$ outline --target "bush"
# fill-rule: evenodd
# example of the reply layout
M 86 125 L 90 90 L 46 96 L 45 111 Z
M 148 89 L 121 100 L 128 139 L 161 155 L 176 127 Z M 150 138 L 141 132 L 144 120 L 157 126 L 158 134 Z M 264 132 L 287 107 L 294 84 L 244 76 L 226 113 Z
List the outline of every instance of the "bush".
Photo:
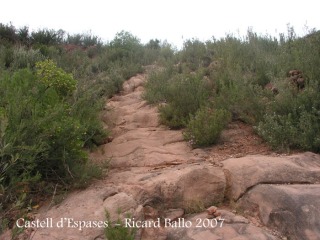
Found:
M 93 173 L 95 178 L 101 173 L 100 169 L 89 164 L 87 160 L 87 154 L 83 148 L 86 143 L 97 136 L 105 134 L 98 119 L 97 102 L 80 101 L 80 99 L 67 97 L 74 92 L 76 82 L 72 77 L 57 67 L 51 62 L 46 61 L 38 64 L 37 75 L 26 69 L 15 72 L 12 76 L 5 74 L 0 79 L 0 123 L 1 127 L 0 152 L 1 189 L 6 192 L 1 199 L 4 206 L 18 201 L 23 202 L 19 207 L 26 203 L 34 193 L 43 193 L 53 184 L 58 184 L 67 188 L 75 183 L 79 186 L 87 183 Z
M 9 68 L 14 60 L 14 51 L 12 47 L 4 47 L 2 46 L 0 50 L 1 56 L 0 55 L 1 59 L 2 63 L 1 62 L 2 66 L 0 67 L 4 66 L 5 68 Z
M 17 47 L 19 48 L 15 48 L 13 54 L 13 61 L 11 65 L 11 68 L 16 70 L 19 69 L 30 67 L 31 68 L 35 67 L 36 62 L 43 61 L 45 58 L 40 52 L 39 50 L 30 49 L 28 50 L 23 47 Z
M 120 31 L 122 32 L 117 33 L 115 37 L 109 44 L 107 47 L 108 59 L 111 62 L 120 64 L 120 66 L 125 68 L 129 65 L 132 70 L 132 66 L 136 65 L 140 65 L 143 60 L 143 47 L 138 38 L 134 36 L 130 33 L 125 31 Z
M 77 83 L 75 79 L 74 79 L 72 75 L 67 73 L 60 68 L 58 68 L 52 60 L 45 60 L 47 61 L 37 62 L 36 65 L 36 73 L 38 77 L 40 82 L 44 84 L 46 88 L 50 88 L 51 87 L 55 89 L 59 95 L 63 97 L 69 95 L 76 89 L 76 85 Z
M 166 101 L 168 97 L 169 91 L 169 86 L 170 80 L 173 76 L 175 74 L 173 70 L 173 68 L 166 68 L 166 69 L 158 71 L 154 71 L 148 75 L 148 80 L 145 85 L 145 89 L 144 98 L 145 99 L 150 103 L 154 104 L 155 103 L 160 103 Z
M 269 92 L 263 90 L 260 86 L 249 83 L 244 79 L 241 81 L 235 80 L 228 78 L 228 81 L 223 79 L 222 78 L 221 82 L 215 81 L 219 88 L 218 92 L 214 95 L 213 100 L 213 104 L 215 108 L 222 108 L 227 110 L 232 113 L 234 120 L 241 120 L 250 124 L 255 124 L 261 120 L 265 112 L 265 107 L 266 101 L 274 98 L 271 91 Z
M 8 25 L 10 24 L 5 25 L 1 23 L 0 24 L 0 42 L 1 44 L 3 40 L 4 43 L 10 43 L 12 44 L 16 42 L 17 41 L 16 30 L 14 26 L 11 25 L 13 24 Z
M 63 40 L 65 32 L 62 30 L 61 29 L 57 31 L 52 29 L 39 29 L 38 31 L 34 32 L 31 33 L 31 40 L 32 44 L 37 45 L 45 45 L 47 46 L 52 45 L 61 44 Z
M 263 118 L 256 127 L 257 132 L 275 149 L 288 150 L 291 148 L 297 148 L 309 151 L 320 152 L 320 96 L 314 88 L 308 88 L 303 92 L 296 94 L 290 91 L 290 89 L 279 95 L 269 107 Z
M 195 71 L 204 64 L 209 65 L 211 61 L 210 55 L 208 54 L 206 49 L 206 45 L 198 40 L 194 39 L 190 40 L 188 40 L 184 42 L 184 44 L 183 49 L 181 53 L 181 57 L 182 61 L 187 63 L 188 68 L 192 71 Z
M 88 71 L 88 68 L 90 68 L 90 64 L 91 60 L 90 59 L 87 55 L 86 52 L 81 49 L 76 49 L 70 52 L 66 52 L 55 59 L 59 67 L 63 68 L 66 72 L 71 72 L 76 79 L 86 77 L 90 74 L 87 73 L 92 71 Z
M 144 47 L 143 63 L 144 67 L 145 65 L 154 64 L 158 58 L 160 54 L 161 47 L 160 45 L 160 41 L 157 39 L 153 40 L 150 40 Z
M 172 128 L 180 128 L 186 126 L 187 122 L 189 121 L 190 115 L 194 114 L 200 107 L 206 104 L 210 95 L 210 91 L 206 88 L 201 76 L 197 75 L 189 75 L 181 74 L 173 77 L 169 83 L 168 88 L 165 93 L 166 97 L 167 105 L 159 108 L 161 121 L 166 125 Z
M 164 103 L 159 108 L 161 122 L 171 128 L 176 129 L 185 127 L 190 118 L 190 114 L 193 115 L 199 108 L 207 103 L 211 94 L 210 89 L 206 87 L 205 82 L 201 73 L 190 74 L 186 73 L 180 74 L 171 67 L 151 74 L 146 84 L 146 91 L 144 97 L 149 103 Z
M 110 94 L 109 89 L 105 89 L 106 85 L 103 81 L 92 84 L 92 82 L 86 79 L 80 81 L 78 86 L 70 103 L 73 106 L 71 110 L 71 115 L 80 120 L 80 124 L 85 130 L 81 138 L 83 141 L 85 147 L 91 148 L 102 144 L 107 137 L 108 133 L 103 130 L 103 126 L 99 116 L 100 111 L 104 108 L 105 102 L 103 96 L 110 96 L 106 94 Z
M 118 240 L 134 240 L 135 238 L 135 234 L 137 230 L 136 228 L 132 228 L 123 226 L 123 224 L 120 218 L 121 209 L 118 209 L 118 211 L 119 215 L 117 220 L 115 223 L 111 221 L 110 215 L 108 211 L 105 211 L 106 219 L 108 223 L 108 225 L 105 229 L 105 236 L 107 239 Z M 130 218 L 130 215 L 128 215 L 127 218 Z
M 219 137 L 221 132 L 230 121 L 231 119 L 231 115 L 228 111 L 220 109 L 213 110 L 206 107 L 201 107 L 196 113 L 196 114 L 191 117 L 189 122 L 188 122 L 186 130 L 184 132 L 184 136 L 187 141 L 194 147 L 208 146 L 213 144 L 217 141 Z
M 6 57 L 5 55 L 7 51 L 6 47 L 0 45 L 0 70 L 5 69 L 6 65 Z
M 125 80 L 126 80 L 134 76 L 139 73 L 142 73 L 143 69 L 142 70 L 142 65 L 138 63 L 129 63 L 125 66 L 122 66 L 121 71 L 122 75 L 124 79 Z

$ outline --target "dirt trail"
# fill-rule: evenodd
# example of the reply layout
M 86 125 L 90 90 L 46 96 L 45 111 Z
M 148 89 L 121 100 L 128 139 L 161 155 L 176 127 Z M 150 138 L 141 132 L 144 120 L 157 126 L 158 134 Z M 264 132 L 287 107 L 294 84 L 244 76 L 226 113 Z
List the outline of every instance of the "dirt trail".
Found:
M 107 107 L 109 110 L 106 114 L 106 123 L 113 123 L 112 130 L 113 141 L 101 147 L 96 153 L 92 155 L 94 159 L 105 158 L 112 158 L 111 167 L 114 168 L 134 167 L 149 168 L 178 162 L 183 163 L 195 160 L 195 156 L 191 152 L 191 150 L 184 141 L 180 131 L 171 131 L 159 125 L 157 108 L 149 105 L 142 99 L 142 95 L 143 89 L 141 85 L 145 79 L 143 75 L 139 75 L 131 79 L 124 85 L 124 90 L 123 95 L 114 97 L 108 102 Z
M 228 185 L 233 181 L 233 170 L 232 159 L 227 162 L 230 169 L 223 169 L 223 160 L 230 158 L 236 159 L 249 154 L 268 154 L 275 155 L 253 132 L 252 128 L 240 122 L 234 122 L 223 132 L 220 143 L 214 147 L 203 149 L 193 149 L 183 140 L 182 131 L 173 131 L 159 124 L 157 107 L 148 105 L 142 98 L 145 75 L 137 75 L 124 83 L 123 87 L 124 91 L 119 95 L 115 96 L 108 101 L 103 118 L 108 129 L 112 129 L 112 141 L 99 147 L 90 157 L 98 163 L 107 159 L 111 159 L 109 172 L 105 178 L 94 183 L 85 190 L 71 193 L 65 200 L 58 205 L 50 208 L 44 208 L 37 214 L 36 219 L 52 222 L 52 225 L 32 231 L 32 240 L 49 239 L 61 239 L 65 240 L 78 239 L 104 239 L 103 226 L 96 226 L 92 222 L 105 221 L 105 208 L 110 214 L 111 220 L 115 221 L 119 217 L 124 217 L 128 214 L 136 219 L 178 219 L 184 216 L 185 211 L 198 211 L 201 207 L 224 201 L 226 192 L 230 189 L 230 196 L 238 190 L 235 182 L 235 189 Z M 206 219 L 207 214 L 190 215 L 189 219 L 192 224 L 192 228 L 170 228 L 166 227 L 140 229 L 138 233 L 138 239 L 213 239 L 230 239 L 241 235 L 242 239 L 280 239 L 253 218 L 254 225 L 247 219 L 235 214 L 227 210 L 221 210 L 228 221 L 226 227 L 213 229 L 203 228 L 194 228 L 199 219 Z M 244 192 L 252 187 L 241 179 L 241 188 Z M 78 221 L 85 221 L 81 228 Z M 253 185 L 260 184 L 258 179 Z M 58 228 L 57 223 L 64 226 Z

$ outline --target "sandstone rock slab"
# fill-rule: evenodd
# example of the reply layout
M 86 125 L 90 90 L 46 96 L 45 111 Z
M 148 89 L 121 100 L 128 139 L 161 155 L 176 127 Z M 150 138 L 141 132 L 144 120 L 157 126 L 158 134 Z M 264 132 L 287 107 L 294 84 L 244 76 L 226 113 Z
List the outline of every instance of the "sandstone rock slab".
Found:
M 249 214 L 260 217 L 263 224 L 269 227 L 274 228 L 290 239 L 295 240 L 305 239 L 312 240 L 320 239 L 320 185 L 270 185 L 265 184 L 254 187 L 239 200 L 239 205 Z
M 267 183 L 273 184 L 302 183 L 320 183 L 320 155 L 319 155 L 308 152 L 290 156 L 283 156 L 279 157 L 256 155 L 248 156 L 240 158 L 233 158 L 223 161 L 224 169 L 227 179 L 227 197 L 231 199 L 236 200 L 242 196 L 248 189 L 258 184 Z
M 103 203 L 104 199 L 107 199 L 118 191 L 116 188 L 111 186 L 106 186 L 102 184 L 97 184 L 96 186 L 92 186 L 84 191 L 77 191 L 72 193 L 63 201 L 59 205 L 53 206 L 50 208 L 44 207 L 35 215 L 35 219 L 43 220 L 48 219 L 52 222 L 52 226 L 49 225 L 35 229 L 32 234 L 30 239 L 37 240 L 49 239 L 64 240 L 74 240 L 78 239 L 91 240 L 95 236 L 103 234 L 104 229 L 103 225 L 96 227 L 89 226 L 90 222 L 106 221 Z M 88 223 L 86 227 L 80 227 L 80 222 L 84 222 Z M 57 226 L 59 221 L 63 221 L 63 225 Z
M 199 205 L 207 207 L 216 202 L 221 202 L 224 197 L 224 193 L 226 185 L 224 174 L 221 168 L 213 167 L 211 165 L 203 163 L 204 164 L 188 164 L 174 167 L 163 171 L 163 173 L 145 181 L 144 187 L 146 191 L 143 196 L 149 196 L 152 198 L 157 198 L 159 202 L 165 203 L 166 208 L 180 208 L 189 209 L 194 207 L 194 205 Z
M 108 198 L 103 202 L 103 206 L 106 211 L 110 214 L 110 221 L 115 222 L 119 219 L 122 219 L 125 215 L 129 213 L 133 218 L 133 214 L 135 210 L 138 206 L 137 202 L 133 199 L 133 197 L 123 192 L 122 192 Z

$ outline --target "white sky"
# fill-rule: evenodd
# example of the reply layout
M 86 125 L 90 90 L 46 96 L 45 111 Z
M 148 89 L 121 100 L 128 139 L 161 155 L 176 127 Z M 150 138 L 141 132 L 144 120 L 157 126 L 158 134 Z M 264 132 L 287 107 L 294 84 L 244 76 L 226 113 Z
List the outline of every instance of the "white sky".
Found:
M 307 33 L 305 27 L 320 29 L 319 0 L 290 1 L 284 0 L 193 0 L 163 0 L 159 1 L 149 0 L 58 0 L 45 1 L 41 0 L 0 0 L 0 22 L 5 24 L 11 22 L 16 27 L 28 26 L 32 31 L 41 28 L 56 29 L 63 29 L 70 33 L 83 33 L 91 30 L 93 34 L 99 36 L 105 41 L 113 39 L 116 33 L 125 30 L 140 38 L 143 43 L 155 38 L 172 43 L 179 48 L 185 39 L 196 38 L 202 41 L 209 40 L 213 35 L 217 38 L 224 37 L 227 32 L 242 36 L 246 33 L 248 27 L 252 27 L 255 32 L 277 36 L 279 32 L 286 32 L 288 22 L 295 28 L 296 34 L 303 35 Z

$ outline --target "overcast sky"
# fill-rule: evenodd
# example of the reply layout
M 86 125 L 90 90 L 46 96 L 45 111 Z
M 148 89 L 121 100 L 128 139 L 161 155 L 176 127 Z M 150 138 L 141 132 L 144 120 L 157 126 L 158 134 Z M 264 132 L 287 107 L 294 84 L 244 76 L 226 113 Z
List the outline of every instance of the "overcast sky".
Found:
M 319 0 L 290 1 L 284 0 L 204 0 L 125 0 L 52 0 L 48 1 L 40 0 L 1 0 L 0 9 L 0 22 L 5 24 L 10 22 L 17 27 L 28 26 L 32 31 L 40 28 L 63 29 L 70 33 L 83 33 L 91 30 L 93 34 L 100 37 L 105 41 L 112 40 L 116 33 L 125 30 L 140 38 L 143 43 L 155 38 L 161 39 L 180 47 L 185 39 L 196 38 L 202 41 L 210 39 L 213 35 L 217 38 L 224 37 L 226 33 L 233 33 L 242 37 L 250 26 L 256 32 L 276 36 L 281 32 L 286 32 L 287 24 L 291 24 L 299 35 L 304 35 L 306 31 L 305 27 L 320 29 Z

